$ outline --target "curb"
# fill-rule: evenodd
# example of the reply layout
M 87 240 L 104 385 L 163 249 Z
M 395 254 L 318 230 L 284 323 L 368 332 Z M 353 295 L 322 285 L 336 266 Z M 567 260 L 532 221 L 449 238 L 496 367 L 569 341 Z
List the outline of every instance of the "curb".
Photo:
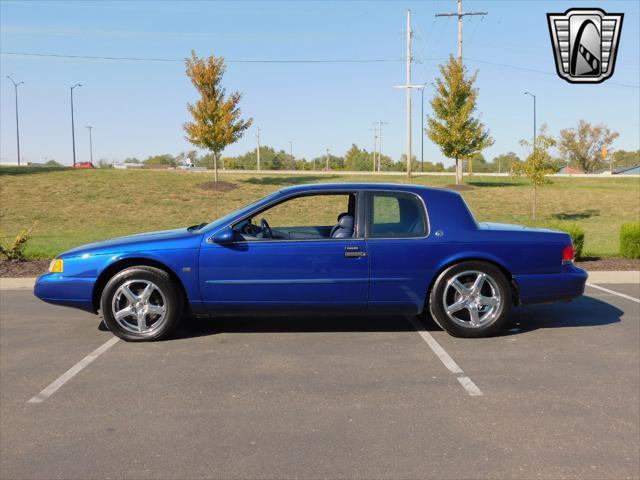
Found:
M 587 281 L 590 283 L 613 284 L 635 284 L 640 285 L 640 271 L 595 271 L 587 273 L 589 276 Z M 33 289 L 36 278 L 22 277 L 24 278 L 0 278 L 0 290 L 16 290 Z

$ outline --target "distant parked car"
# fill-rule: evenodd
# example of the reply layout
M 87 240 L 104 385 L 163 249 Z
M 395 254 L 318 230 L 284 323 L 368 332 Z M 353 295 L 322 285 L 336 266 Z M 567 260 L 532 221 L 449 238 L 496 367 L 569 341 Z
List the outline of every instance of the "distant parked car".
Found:
M 93 164 L 90 162 L 77 162 L 73 167 L 73 168 L 80 169 L 90 169 L 94 168 Z
M 497 333 L 505 322 L 511 306 L 570 299 L 583 294 L 587 274 L 573 264 L 573 249 L 569 235 L 561 232 L 508 225 L 476 222 L 461 196 L 451 191 L 399 184 L 325 184 L 288 187 L 215 221 L 186 228 L 124 237 L 84 246 L 65 252 L 51 262 L 50 273 L 40 276 L 35 285 L 35 295 L 45 301 L 101 313 L 108 328 L 118 337 L 133 341 L 158 339 L 167 335 L 187 311 L 193 315 L 330 313 L 335 314 L 397 314 L 416 315 L 429 312 L 439 325 L 455 336 L 478 337 Z

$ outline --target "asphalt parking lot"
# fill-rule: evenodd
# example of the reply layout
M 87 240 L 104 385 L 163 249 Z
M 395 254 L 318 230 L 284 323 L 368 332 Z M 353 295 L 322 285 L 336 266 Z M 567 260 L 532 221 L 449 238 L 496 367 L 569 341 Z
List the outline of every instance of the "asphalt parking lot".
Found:
M 512 311 L 510 329 L 499 337 L 475 340 L 455 339 L 432 324 L 399 317 L 371 318 L 243 318 L 189 321 L 172 340 L 147 344 L 130 344 L 113 340 L 94 315 L 41 303 L 28 290 L 0 291 L 0 478 L 379 478 L 637 478 L 640 474 L 640 309 L 638 284 L 601 285 L 632 299 L 587 286 L 586 295 L 572 303 L 526 307 Z M 40 392 L 101 345 L 99 355 L 47 395 Z

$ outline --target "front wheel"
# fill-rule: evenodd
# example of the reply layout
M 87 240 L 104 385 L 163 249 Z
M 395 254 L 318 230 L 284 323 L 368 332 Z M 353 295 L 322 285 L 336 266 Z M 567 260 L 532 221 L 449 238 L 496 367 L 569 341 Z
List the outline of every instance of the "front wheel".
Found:
M 501 271 L 493 265 L 485 262 L 475 261 L 467 261 L 451 266 L 439 275 L 430 294 L 429 305 L 431 313 L 435 321 L 445 330 L 454 336 L 471 338 L 489 336 L 499 331 L 506 321 L 512 302 L 512 297 L 509 283 Z
M 180 319 L 182 312 L 182 304 L 180 295 L 166 272 L 156 268 L 145 266 L 137 266 L 128 268 L 120 272 L 110 279 L 103 290 L 101 298 L 101 309 L 103 318 L 106 325 L 113 334 L 127 341 L 146 341 L 157 340 L 165 336 L 173 329 Z

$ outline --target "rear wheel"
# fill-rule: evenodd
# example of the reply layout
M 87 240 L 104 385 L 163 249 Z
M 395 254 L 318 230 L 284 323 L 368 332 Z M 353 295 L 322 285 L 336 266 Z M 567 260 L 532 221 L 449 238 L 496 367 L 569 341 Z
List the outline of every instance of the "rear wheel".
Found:
M 157 340 L 167 335 L 176 325 L 179 321 L 182 313 L 182 300 L 179 293 L 167 272 L 156 268 L 144 266 L 137 266 L 128 268 L 120 272 L 110 279 L 103 290 L 101 298 L 101 308 L 104 321 L 109 330 L 117 336 L 127 341 L 146 341 Z
M 468 261 L 451 266 L 440 275 L 436 281 L 430 295 L 429 304 L 431 313 L 434 319 L 441 327 L 454 336 L 463 337 L 482 337 L 492 335 L 499 331 L 506 321 L 512 302 L 511 290 L 508 281 L 500 270 L 492 264 L 478 261 Z

